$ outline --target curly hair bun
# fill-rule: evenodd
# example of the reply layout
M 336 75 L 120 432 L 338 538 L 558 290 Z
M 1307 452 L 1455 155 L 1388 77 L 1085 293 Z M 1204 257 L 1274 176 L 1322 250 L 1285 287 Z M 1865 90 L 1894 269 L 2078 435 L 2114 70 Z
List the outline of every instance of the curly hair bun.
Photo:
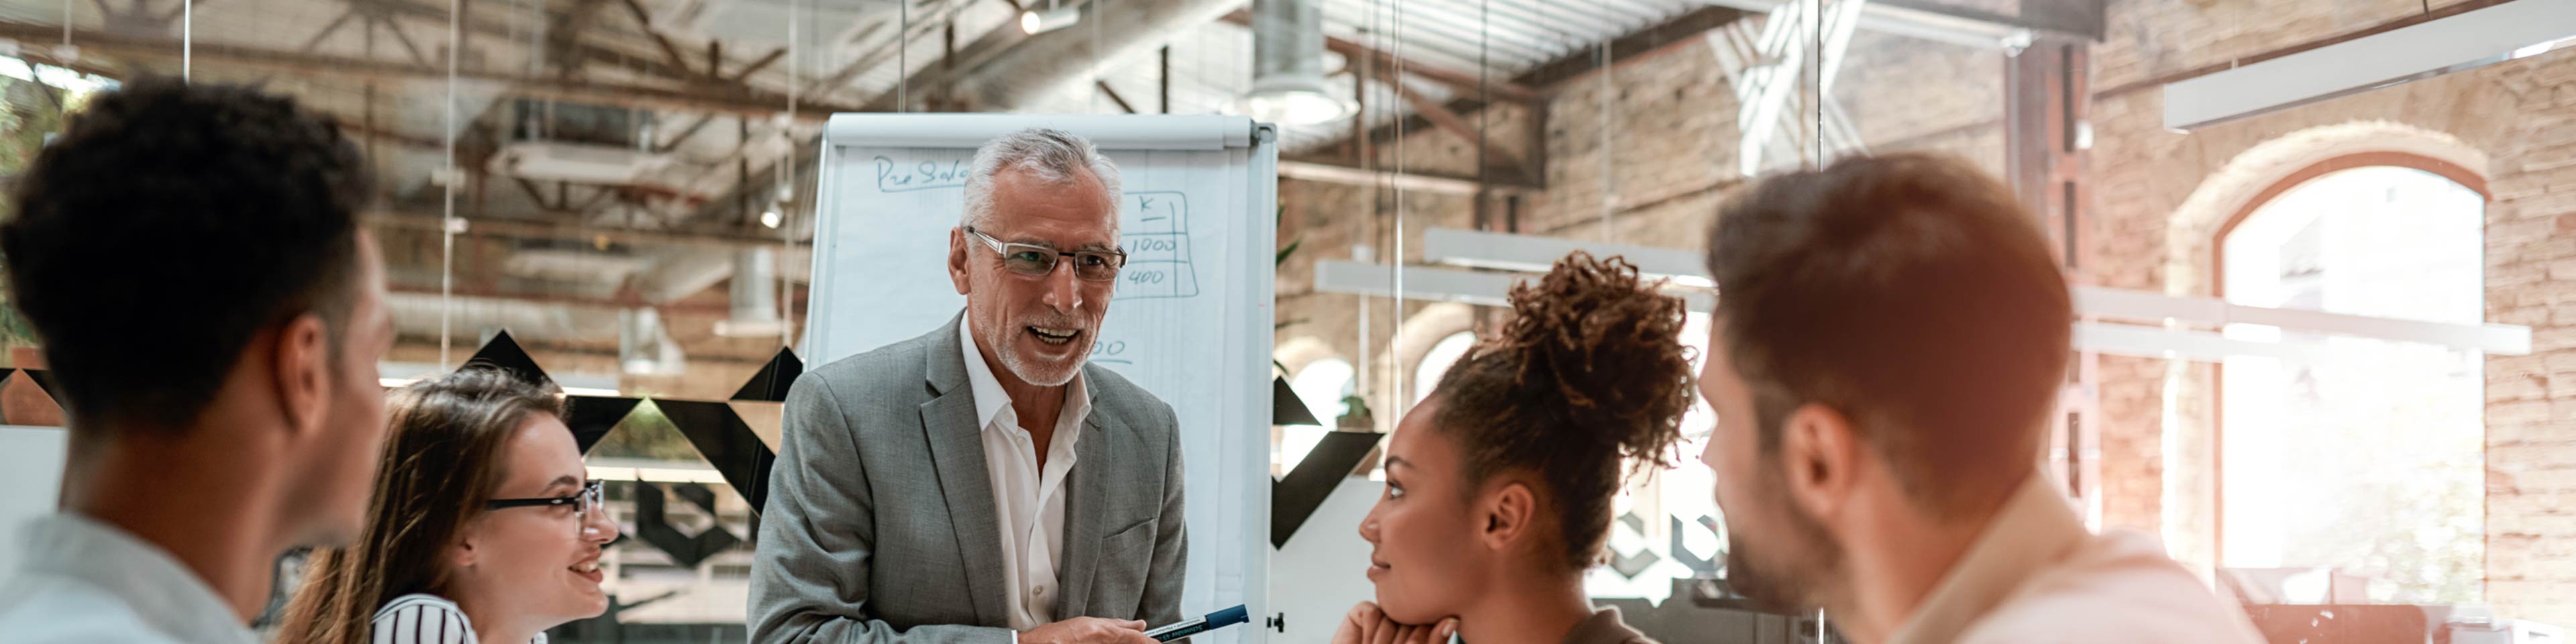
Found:
M 1655 462 L 1679 439 L 1679 420 L 1693 398 L 1689 358 L 1679 339 L 1686 315 L 1682 300 L 1659 292 L 1662 281 L 1642 281 L 1636 267 L 1621 257 L 1598 259 L 1579 251 L 1559 260 L 1541 281 L 1516 285 L 1509 296 L 1515 315 L 1511 323 L 1482 350 L 1519 353 L 1520 385 L 1554 383 L 1562 411 L 1571 426 L 1593 430 L 1595 439 L 1608 443 L 1624 458 Z

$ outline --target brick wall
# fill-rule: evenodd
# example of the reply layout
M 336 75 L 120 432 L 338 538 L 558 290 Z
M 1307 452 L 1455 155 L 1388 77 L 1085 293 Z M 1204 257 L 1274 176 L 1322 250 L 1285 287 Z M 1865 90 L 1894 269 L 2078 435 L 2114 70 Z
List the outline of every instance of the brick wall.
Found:
M 2576 52 L 2561 52 L 2328 101 L 2182 135 L 2162 129 L 2160 91 L 2138 81 L 2364 27 L 2422 11 L 2421 5 L 2398 2 L 2274 3 L 2173 0 L 2114 0 L 2108 41 L 2095 48 L 2094 111 L 2095 265 L 2079 279 L 2119 287 L 2209 295 L 2206 249 L 2213 222 L 2180 212 L 2197 189 L 2240 167 L 2229 164 L 2260 144 L 2317 127 L 2379 120 L 2452 137 L 2487 156 L 2482 172 L 2494 197 L 2487 212 L 2488 321 L 2533 326 L 2535 354 L 2487 358 L 2487 598 L 2505 615 L 2576 624 L 2576 536 L 2576 493 L 2576 357 L 2576 175 Z M 2178 556 L 2206 563 L 2210 548 L 2208 456 L 2214 370 L 2203 364 L 2173 365 L 2154 359 L 2105 358 L 2101 381 L 2106 523 L 2161 529 Z M 2179 249 L 2187 261 L 2171 263 Z
M 2576 50 L 2397 86 L 2181 135 L 2162 128 L 2160 90 L 2147 80 L 2421 13 L 2415 1 L 2111 0 L 2107 39 L 2093 48 L 2092 263 L 2073 278 L 2083 283 L 2206 296 L 2208 222 L 2175 222 L 2194 193 L 2255 146 L 2320 126 L 2379 120 L 2452 138 L 2486 156 L 2481 172 L 2493 194 L 2487 225 L 2489 321 L 2533 326 L 2535 355 L 2488 358 L 2488 598 L 2508 614 L 2576 625 Z M 1552 97 L 1545 131 L 1547 191 L 1528 197 L 1520 219 L 1522 232 L 1588 239 L 1604 237 L 1601 215 L 1613 212 L 1606 236 L 1622 242 L 1693 248 L 1718 200 L 1737 183 L 1735 101 L 1706 43 L 1693 39 L 1610 71 L 1606 117 L 1600 76 L 1574 79 Z M 2159 531 L 2179 557 L 2206 565 L 2212 555 L 2210 450 L 2216 369 L 2206 364 L 2104 356 L 2099 381 L 2103 523 Z M 1994 171 L 2002 169 L 2002 59 L 1993 53 L 1864 32 L 1857 36 L 1834 93 L 1874 151 L 1933 150 L 1957 153 Z M 1353 240 L 1371 239 L 1384 257 L 1390 225 L 1364 225 L 1378 202 L 1367 188 L 1286 182 L 1290 237 L 1304 234 L 1307 248 L 1282 271 L 1281 317 L 1310 319 L 1281 337 L 1311 334 L 1348 353 L 1357 345 L 1356 297 L 1310 293 L 1311 258 L 1344 257 Z M 1434 131 L 1413 136 L 1405 148 L 1409 165 L 1472 171 L 1465 140 Z M 1417 195 L 1407 202 L 1409 232 L 1429 222 L 1469 222 L 1470 201 Z M 1372 311 L 1372 347 L 1383 353 L 1385 336 L 1401 319 L 1380 300 Z
M 1533 198 L 1521 220 L 1523 232 L 1591 239 L 1602 238 L 1601 218 L 1605 211 L 1619 213 L 1614 222 L 1635 210 L 1670 210 L 1670 204 L 1703 200 L 1708 194 L 1732 182 L 1735 166 L 1736 102 L 1705 42 L 1695 39 L 1632 60 L 1620 66 L 1569 81 L 1551 102 L 1546 130 L 1548 191 Z M 1624 238 L 1625 229 L 1614 223 L 1609 236 L 1638 244 L 1637 238 Z
M 1598 239 L 1605 183 L 1616 186 L 1620 201 L 1609 234 L 1625 242 L 1694 246 L 1722 188 L 1731 184 L 1735 110 L 1730 94 L 1705 46 L 1694 40 L 1626 63 L 1613 74 L 1610 148 L 1601 147 L 1602 108 L 1598 77 L 1577 78 L 1549 101 L 1544 153 L 1547 191 L 1522 197 L 1519 230 Z M 1450 327 L 1400 339 L 1405 360 L 1389 359 L 1397 328 L 1426 309 L 1425 302 L 1408 301 L 1399 312 L 1388 298 L 1376 298 L 1367 305 L 1367 361 L 1362 360 L 1360 297 L 1313 290 L 1314 262 L 1351 258 L 1353 244 L 1368 244 L 1381 264 L 1393 256 L 1398 202 L 1392 189 L 1285 179 L 1281 185 L 1282 243 L 1302 239 L 1299 249 L 1278 271 L 1279 341 L 1309 336 L 1332 348 L 1335 356 L 1371 370 L 1374 391 L 1365 393 L 1383 428 L 1393 423 L 1390 376 L 1410 383 L 1419 353 L 1450 331 Z M 1474 176 L 1477 153 L 1469 139 L 1431 127 L 1377 150 L 1378 166 Z M 1401 201 L 1404 259 L 1418 263 L 1421 231 L 1427 227 L 1474 228 L 1475 205 L 1472 197 L 1406 190 Z M 1500 166 L 1525 153 L 1521 137 L 1532 115 L 1522 109 L 1498 108 L 1489 115 L 1462 114 L 1468 124 L 1486 126 L 1497 151 L 1488 161 Z M 1500 197 L 1490 206 L 1493 228 L 1501 230 L 1504 208 Z M 1602 161 L 1606 153 L 1613 179 L 1605 182 Z
M 1568 80 L 1548 101 L 1543 154 L 1546 191 L 1525 196 L 1517 219 L 1521 233 L 1696 249 L 1720 200 L 1737 185 L 1737 102 L 1708 42 L 1695 37 L 1631 59 L 1610 70 Z M 2004 148 L 1999 123 L 2003 60 L 1999 54 L 1864 31 L 1856 35 L 1835 93 L 1873 149 L 1949 151 L 1999 172 Z M 1291 324 L 1278 334 L 1282 342 L 1303 336 L 1321 340 L 1344 359 L 1360 364 L 1359 297 L 1312 291 L 1313 261 L 1348 258 L 1355 242 L 1372 245 L 1380 262 L 1393 253 L 1393 196 L 1378 188 L 1291 180 L 1282 182 L 1283 225 L 1280 242 L 1302 239 L 1301 249 L 1280 267 L 1278 318 Z M 1473 176 L 1477 157 L 1469 139 L 1428 127 L 1376 152 L 1377 165 Z M 1473 227 L 1474 203 L 1467 197 L 1411 192 L 1403 199 L 1406 259 L 1418 259 L 1419 231 L 1427 226 Z M 1369 305 L 1368 344 L 1380 390 L 1389 374 L 1410 378 L 1413 365 L 1385 362 L 1393 328 L 1422 308 L 1416 302 L 1398 314 L 1384 298 Z M 1533 114 L 1506 106 L 1487 115 L 1463 114 L 1470 125 L 1487 127 L 1499 152 L 1489 162 L 1500 165 L 1525 154 L 1520 136 Z M 1498 230 L 1504 207 L 1498 202 L 1490 208 Z M 1405 338 L 1408 346 L 1425 346 L 1436 338 Z M 1385 404 L 1371 396 L 1382 417 Z

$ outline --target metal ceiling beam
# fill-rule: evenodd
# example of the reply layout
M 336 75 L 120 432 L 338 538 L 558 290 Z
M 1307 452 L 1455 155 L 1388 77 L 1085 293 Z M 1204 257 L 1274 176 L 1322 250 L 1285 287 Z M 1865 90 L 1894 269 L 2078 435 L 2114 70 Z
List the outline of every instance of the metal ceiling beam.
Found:
M 744 68 L 732 74 L 731 81 L 738 83 L 747 83 L 751 76 L 763 70 L 782 58 L 789 52 L 784 46 L 773 50 L 768 54 L 747 64 Z
M 826 77 L 808 85 L 804 93 L 810 95 L 828 95 L 861 73 L 903 60 L 901 45 L 928 37 L 932 30 L 944 27 L 966 3 L 958 1 L 942 3 L 929 14 L 913 21 L 910 26 L 898 25 L 899 34 L 895 41 L 883 44 Z M 880 103 L 890 105 L 894 95 L 914 81 L 904 80 L 883 94 L 869 101 L 860 111 L 893 111 L 892 107 L 880 107 Z M 988 40 L 1005 32 L 1017 33 L 1017 29 L 1006 26 L 986 35 Z M 863 34 L 871 34 L 887 23 L 881 21 L 869 27 Z M 897 77 L 909 77 L 909 70 L 897 69 Z M 898 0 L 905 3 L 913 0 Z
M 345 136 L 351 138 L 366 137 L 416 148 L 435 150 L 445 149 L 446 142 L 440 139 L 397 132 L 368 126 L 363 120 L 334 115 L 333 120 Z
M 1326 48 L 1354 61 L 1365 59 L 1374 60 L 1379 69 L 1394 70 L 1440 83 L 1464 94 L 1483 92 L 1497 99 L 1515 102 L 1529 102 L 1540 99 L 1540 93 L 1511 80 L 1481 79 L 1475 74 L 1424 63 L 1417 59 L 1404 59 L 1399 66 L 1396 57 L 1386 52 L 1341 38 L 1326 36 Z
M 2457 3 L 2432 8 L 2429 12 L 2403 17 L 2362 29 L 2307 41 L 2254 54 L 2106 88 L 2094 94 L 2095 99 L 2104 99 L 2160 87 L 2172 83 L 2208 75 L 2418 25 L 2504 4 L 2514 0 L 2463 0 Z
M 2044 37 L 2090 40 L 2100 40 L 2105 30 L 2099 0 L 2034 0 L 2025 4 L 2026 16 L 2009 16 L 1971 9 L 1905 0 L 1871 2 L 1858 26 L 1875 31 L 1967 46 L 2016 50 Z M 1714 4 L 1760 12 L 1790 4 L 1789 0 L 1708 0 Z
M 713 246 L 730 248 L 757 247 L 808 246 L 806 241 L 786 242 L 775 236 L 762 237 L 729 231 L 687 231 L 610 228 L 579 224 L 491 218 L 470 218 L 459 216 L 467 232 L 507 237 L 569 240 L 595 243 L 602 241 L 627 244 L 657 246 Z M 443 216 L 438 212 L 379 211 L 366 219 L 373 226 L 390 229 L 438 231 L 443 229 Z
M 840 69 L 808 83 L 802 91 L 806 94 L 828 93 L 873 66 L 872 54 L 854 60 Z M 857 38 L 862 39 L 872 35 L 886 25 L 887 21 L 879 21 L 870 24 L 859 33 Z
M 1127 114 L 1138 114 L 1137 110 L 1104 79 L 1095 81 L 1096 88 Z
M 1706 6 L 1613 39 L 1611 65 L 1615 66 L 1689 40 L 1747 16 L 1748 12 L 1728 7 Z M 1601 65 L 1594 53 L 1597 47 L 1586 47 L 1515 75 L 1503 82 L 1530 88 L 1543 95 L 1553 95 L 1563 84 L 1599 69 Z M 1435 127 L 1428 117 L 1416 112 L 1397 122 L 1369 128 L 1366 134 L 1371 145 L 1382 145 L 1395 139 L 1397 132 L 1415 132 Z M 1486 103 L 1475 98 L 1472 88 L 1467 94 L 1443 104 L 1451 113 L 1463 115 L 1472 114 L 1486 107 Z M 1537 146 L 1530 150 L 1534 163 L 1543 153 L 1543 125 L 1535 117 L 1529 134 Z M 1347 138 L 1324 147 L 1341 147 L 1351 142 Z M 1543 100 L 1533 104 L 1544 113 Z M 1540 176 L 1530 177 L 1533 182 L 1541 181 Z
M 619 60 L 621 65 L 650 76 L 677 80 L 691 78 L 686 66 L 676 67 L 623 48 L 585 41 L 572 44 L 583 58 L 599 60 Z M 352 5 L 433 22 L 443 28 L 451 17 L 445 5 L 430 5 L 402 0 L 351 0 Z M 462 21 L 462 28 L 478 36 L 502 38 L 506 41 L 526 36 L 524 28 L 500 19 L 470 18 Z M 546 11 L 549 18 L 578 19 L 574 13 L 550 10 Z
M 1611 40 L 1611 67 L 1696 38 L 1709 31 L 1752 15 L 1739 9 L 1720 6 L 1706 6 Z M 1593 53 L 1594 47 L 1587 47 L 1530 69 L 1514 77 L 1515 81 L 1551 94 L 1560 90 L 1563 84 L 1598 70 L 1602 66 Z
M 622 0 L 621 4 L 625 7 L 636 22 L 664 55 L 666 62 L 679 70 L 690 71 L 690 65 L 671 40 L 654 27 L 649 12 L 645 10 L 637 0 Z
M 579 103 L 727 114 L 766 118 L 786 111 L 786 96 L 743 87 L 695 85 L 683 89 L 574 81 L 551 77 L 459 71 L 460 80 L 500 84 L 502 93 L 514 96 Z M 200 42 L 192 48 L 199 67 L 234 67 L 313 76 L 403 80 L 445 80 L 446 70 L 380 60 Z M 182 46 L 177 39 L 123 35 L 91 31 L 74 33 L 84 52 L 165 61 L 177 58 Z M 61 38 L 61 26 L 0 21 L 0 38 L 38 41 Z M 800 110 L 800 120 L 821 123 L 833 112 L 851 110 L 846 106 L 818 105 L 799 100 L 814 109 Z M 49 51 L 23 50 L 20 57 L 56 65 Z
M 2017 20 L 2023 24 L 2043 31 L 2087 36 L 2097 42 L 2105 39 L 2107 31 L 2107 0 L 2023 0 Z M 1899 0 L 1900 6 L 1908 3 Z
M 970 69 L 963 69 L 955 84 L 978 110 L 1013 111 L 1060 92 L 1079 87 L 1090 64 L 1116 60 L 1125 55 L 1147 53 L 1185 31 L 1219 19 L 1238 5 L 1240 0 L 1122 0 L 1114 2 L 1087 2 L 1079 6 L 1085 28 L 1052 31 L 1031 36 L 990 61 Z
M 1425 63 L 1417 59 L 1405 59 L 1400 67 L 1403 72 L 1442 84 L 1464 94 L 1477 94 L 1481 85 L 1487 95 L 1514 102 L 1529 102 L 1541 99 L 1541 93 L 1526 86 L 1508 79 L 1481 78 L 1476 74 Z M 1382 71 L 1399 69 L 1395 57 L 1388 53 L 1348 39 L 1326 35 L 1325 48 L 1345 57 L 1350 66 L 1369 61 Z M 1224 22 L 1250 28 L 1250 14 L 1248 10 L 1237 10 L 1221 18 Z
M 575 4 L 571 11 L 559 19 L 549 15 L 544 54 L 547 60 L 564 77 L 574 77 L 585 63 L 588 52 L 578 46 L 583 44 L 583 38 L 599 9 L 607 0 L 574 0 Z
M 1518 193 L 1534 192 L 1542 188 L 1532 185 L 1481 180 L 1473 176 L 1462 176 L 1422 170 L 1399 172 L 1353 167 L 1346 160 L 1320 157 L 1282 158 L 1279 162 L 1279 174 L 1282 178 L 1349 185 L 1386 186 L 1407 190 L 1471 196 L 1479 192 Z
M 457 285 L 452 292 L 453 297 L 532 302 L 541 304 L 593 308 L 626 309 L 655 309 L 666 315 L 676 314 L 723 317 L 732 315 L 731 305 L 724 303 L 671 302 L 654 303 L 632 293 L 609 297 L 590 297 L 561 293 L 526 292 L 466 285 Z M 392 284 L 386 290 L 391 293 L 421 295 L 443 295 L 442 291 L 435 287 Z M 805 285 L 799 284 L 792 288 L 794 306 L 801 308 L 807 303 L 808 291 Z
M 1386 83 L 1410 106 L 1440 129 L 1474 144 L 1483 152 L 1499 159 L 1507 167 L 1524 175 L 1517 183 L 1533 183 L 1537 181 L 1530 166 L 1523 162 L 1521 156 L 1507 150 L 1495 148 L 1484 134 L 1468 124 L 1463 117 L 1405 85 L 1401 80 L 1389 79 Z M 1488 162 L 1486 169 L 1489 173 L 1495 165 Z
M 1692 11 L 1612 40 L 1610 65 L 1615 66 L 1691 39 L 1750 15 L 1738 9 L 1710 6 Z M 1562 85 L 1600 69 L 1601 65 L 1594 53 L 1596 47 L 1586 47 L 1515 75 L 1508 82 L 1534 88 L 1541 93 L 1552 95 L 1561 90 Z M 1447 104 L 1454 113 L 1467 114 L 1483 108 L 1485 104 L 1470 97 L 1460 97 Z M 1387 125 L 1371 129 L 1371 140 L 1381 142 L 1392 140 L 1395 128 Z M 1408 118 L 1404 131 L 1416 131 L 1430 127 L 1428 120 L 1414 115 Z
M 880 93 L 863 105 L 866 111 L 897 111 L 910 107 L 898 103 L 905 95 L 905 88 L 935 88 L 944 87 L 956 81 L 963 71 L 975 69 L 1017 46 L 1030 37 L 1013 23 L 992 30 L 950 53 L 940 64 L 923 66 L 919 72 L 906 76 L 898 84 Z
M 1836 0 L 1831 4 L 1808 2 L 1780 4 L 1764 22 L 1759 37 L 1746 36 L 1751 31 L 1739 24 L 1711 33 L 1711 52 L 1730 80 L 1739 108 L 1738 128 L 1741 135 L 1738 157 L 1740 175 L 1750 177 L 1759 174 L 1766 164 L 1766 154 L 1777 148 L 1819 166 L 1840 153 L 1862 148 L 1860 137 L 1830 95 L 1850 39 L 1869 0 Z M 1821 107 L 1821 130 L 1783 130 L 1784 117 L 1804 126 L 1806 109 L 1790 110 L 1793 101 Z M 1818 73 L 1811 78 L 1801 73 L 1810 66 Z M 1808 140 L 1819 144 L 1812 149 L 1802 144 Z
M 323 42 L 358 15 L 354 9 L 346 10 L 307 40 L 299 51 L 309 52 L 313 51 Z

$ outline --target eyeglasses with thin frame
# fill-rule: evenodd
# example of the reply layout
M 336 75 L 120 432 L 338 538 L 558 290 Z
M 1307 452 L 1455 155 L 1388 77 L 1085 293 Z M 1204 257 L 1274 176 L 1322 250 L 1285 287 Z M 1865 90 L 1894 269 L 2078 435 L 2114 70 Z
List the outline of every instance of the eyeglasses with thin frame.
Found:
M 486 510 L 496 510 L 521 507 L 551 507 L 571 505 L 580 524 L 588 526 L 588 514 L 603 507 L 604 496 L 602 482 L 598 480 L 592 480 L 583 484 L 582 489 L 571 495 L 558 497 L 498 499 L 487 501 Z
M 1074 273 L 1078 278 L 1088 281 L 1102 282 L 1115 280 L 1128 256 L 1122 251 L 1062 251 L 1046 245 L 1003 242 L 968 225 L 963 230 L 1000 255 L 1005 269 L 1020 275 L 1036 277 L 1051 274 L 1063 256 L 1074 258 Z

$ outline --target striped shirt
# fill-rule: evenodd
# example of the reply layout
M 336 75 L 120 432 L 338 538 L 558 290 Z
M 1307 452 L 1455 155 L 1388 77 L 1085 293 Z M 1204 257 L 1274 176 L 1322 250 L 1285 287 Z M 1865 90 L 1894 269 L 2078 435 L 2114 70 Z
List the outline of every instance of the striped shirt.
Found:
M 373 644 L 479 644 L 468 619 L 454 602 L 430 594 L 409 594 L 392 600 L 377 612 L 371 622 Z M 549 644 L 546 635 L 539 632 L 529 644 Z

